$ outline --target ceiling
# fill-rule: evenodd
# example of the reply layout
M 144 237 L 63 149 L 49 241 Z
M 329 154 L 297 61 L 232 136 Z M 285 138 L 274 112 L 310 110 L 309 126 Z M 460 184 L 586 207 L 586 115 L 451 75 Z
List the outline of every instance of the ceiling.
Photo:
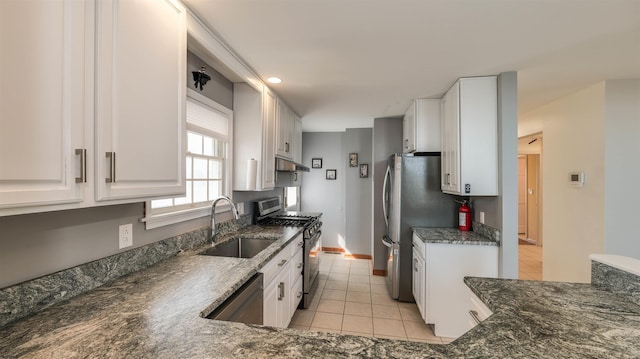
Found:
M 413 98 L 439 98 L 458 77 L 498 74 L 507 71 L 518 71 L 519 112 L 523 113 L 595 82 L 607 79 L 640 79 L 640 0 L 300 0 L 183 0 L 189 8 L 228 44 L 263 80 L 274 75 L 284 80 L 280 85 L 268 85 L 302 117 L 304 131 L 342 131 L 346 128 L 372 127 L 373 118 L 402 115 Z

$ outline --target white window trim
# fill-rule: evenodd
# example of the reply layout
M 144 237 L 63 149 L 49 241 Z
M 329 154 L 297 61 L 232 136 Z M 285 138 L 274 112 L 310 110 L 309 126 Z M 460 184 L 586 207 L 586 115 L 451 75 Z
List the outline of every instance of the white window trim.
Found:
M 221 113 L 229 119 L 229 123 L 227 143 L 227 164 L 225 176 L 225 193 L 231 197 L 232 193 L 233 157 L 233 111 L 223 106 L 192 89 L 187 88 L 187 97 L 193 100 L 201 103 L 212 109 Z M 211 215 L 211 204 L 204 206 L 153 215 L 148 213 L 140 221 L 145 223 L 145 229 L 148 230 L 179 223 Z M 232 208 L 226 203 L 221 203 L 216 208 L 216 213 L 229 211 Z M 145 208 L 151 208 L 151 198 L 145 201 Z

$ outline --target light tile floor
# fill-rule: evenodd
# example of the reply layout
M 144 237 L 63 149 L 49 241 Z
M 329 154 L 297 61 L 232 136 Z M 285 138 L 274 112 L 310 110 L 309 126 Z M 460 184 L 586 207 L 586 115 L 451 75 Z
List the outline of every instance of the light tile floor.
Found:
M 519 271 L 518 278 L 522 280 L 542 280 L 542 247 L 535 245 L 525 245 L 521 244 L 518 246 L 519 250 L 519 266 L 518 264 Z
M 372 275 L 371 260 L 349 259 L 340 254 L 322 253 L 320 260 L 320 280 L 318 290 L 310 308 L 296 310 L 289 327 L 302 330 L 311 330 L 374 337 L 426 342 L 436 344 L 445 344 L 451 342 L 452 338 L 436 337 L 430 326 L 424 323 L 415 303 L 399 302 L 390 298 L 385 283 L 385 277 Z

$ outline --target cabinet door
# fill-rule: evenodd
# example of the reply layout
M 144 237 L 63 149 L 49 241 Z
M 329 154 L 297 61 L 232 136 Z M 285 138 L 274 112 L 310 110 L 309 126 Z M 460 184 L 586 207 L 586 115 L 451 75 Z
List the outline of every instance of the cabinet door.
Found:
M 416 122 L 415 113 L 415 101 L 412 101 L 411 105 L 408 110 L 405 114 L 403 120 L 403 152 L 406 153 L 415 151 L 415 120 Z
M 443 133 L 442 140 L 442 151 L 443 155 L 442 162 L 442 190 L 449 192 L 459 192 L 459 167 L 460 163 L 459 158 L 459 87 L 457 82 L 446 94 L 443 99 L 442 106 L 442 119 L 443 117 L 442 128 Z
M 263 294 L 263 325 L 278 327 L 278 306 L 279 284 L 277 280 L 273 280 L 269 285 L 265 287 Z
M 425 312 L 425 289 L 426 285 L 425 270 L 425 263 L 421 256 L 415 247 L 413 250 L 413 287 L 412 289 L 415 301 L 423 319 L 426 317 Z
M 83 185 L 76 182 L 76 177 L 80 177 L 80 166 L 82 154 L 77 156 L 75 149 L 86 149 L 84 120 L 91 113 L 85 107 L 85 99 L 91 96 L 91 88 L 85 86 L 85 56 L 91 52 L 92 39 L 90 6 L 83 1 L 0 1 L 0 122 L 0 209 L 38 205 L 79 202 L 83 199 Z M 1 212 L 10 214 L 9 210 Z
M 294 123 L 293 152 L 293 160 L 298 163 L 302 163 L 302 125 L 300 117 L 294 114 L 294 119 L 295 119 Z
M 136 198 L 184 194 L 185 129 L 186 37 L 186 10 L 177 0 L 141 0 L 137 1 L 117 0 L 103 0 L 98 3 L 97 11 L 96 82 L 96 200 Z
M 278 319 L 278 327 L 284 328 L 288 327 L 291 319 L 290 312 L 290 303 L 292 299 L 291 289 L 290 272 L 289 274 L 290 266 L 290 261 L 288 261 L 287 264 L 280 274 L 276 280 L 279 287 L 277 311 Z
M 276 145 L 276 154 L 277 154 L 286 158 L 293 159 L 293 140 L 294 114 L 283 101 L 277 99 L 276 128 L 276 134 L 277 138 Z
M 273 93 L 265 86 L 263 92 L 263 149 L 262 158 L 263 156 L 262 177 L 262 189 L 270 189 L 275 187 L 275 143 L 276 135 L 275 131 L 276 111 L 276 99 Z

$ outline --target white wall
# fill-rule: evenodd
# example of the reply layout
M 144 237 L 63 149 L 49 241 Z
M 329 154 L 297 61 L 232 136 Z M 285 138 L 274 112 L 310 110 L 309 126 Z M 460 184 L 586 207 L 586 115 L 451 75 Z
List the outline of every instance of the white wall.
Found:
M 606 175 L 605 180 L 605 253 L 616 254 L 640 258 L 640 238 L 637 234 L 638 212 L 637 208 L 640 202 L 640 80 L 606 81 L 606 100 L 605 171 Z
M 545 224 L 543 230 L 544 245 L 543 250 L 543 280 L 579 282 L 590 282 L 590 263 L 588 256 L 592 253 L 604 253 L 604 210 L 605 206 L 604 193 L 605 97 L 605 85 L 601 82 L 555 101 L 522 116 L 524 121 L 542 124 L 544 141 L 543 181 L 545 189 L 543 193 L 543 220 Z M 583 171 L 587 174 L 584 188 L 573 188 L 568 186 L 567 175 L 572 171 Z

